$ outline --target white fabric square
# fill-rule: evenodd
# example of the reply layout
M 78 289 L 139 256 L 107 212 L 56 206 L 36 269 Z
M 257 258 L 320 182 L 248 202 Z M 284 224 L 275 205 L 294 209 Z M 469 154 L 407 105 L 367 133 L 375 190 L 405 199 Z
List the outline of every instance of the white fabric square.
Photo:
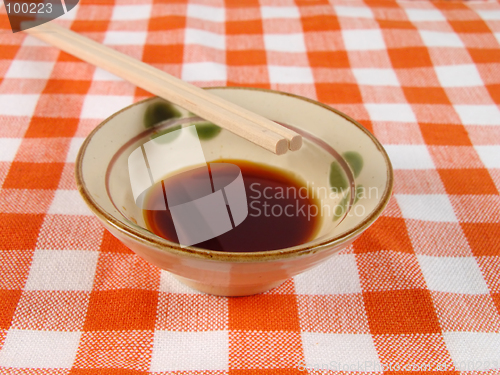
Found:
M 304 40 L 303 34 L 299 33 L 293 34 L 264 34 L 264 42 L 266 50 L 270 51 L 285 52 L 295 53 L 298 52 L 306 52 L 306 48 Z
M 225 22 L 225 8 L 208 6 L 196 4 L 187 4 L 187 17 L 205 20 L 215 22 Z
M 500 146 L 496 145 L 481 145 L 479 146 L 474 146 L 481 160 L 486 168 L 500 168 Z
M 104 119 L 110 116 L 114 113 L 133 103 L 133 98 L 129 96 L 103 95 L 87 95 L 85 98 L 81 114 L 81 118 L 90 119 Z
M 12 162 L 14 159 L 22 140 L 19 138 L 0 138 L 0 162 Z
M 151 13 L 152 7 L 151 5 L 115 5 L 113 8 L 112 20 L 134 20 L 149 19 Z
M 463 43 L 457 34 L 449 32 L 440 32 L 424 30 L 419 30 L 420 35 L 426 46 L 431 47 L 464 47 Z
M 361 68 L 357 69 L 355 67 L 352 71 L 357 81 L 360 85 L 377 86 L 401 86 L 395 73 L 392 69 L 366 68 Z
M 38 94 L 32 95 L 34 94 L 0 94 L 0 115 L 15 116 L 26 116 L 30 117 L 33 115 L 39 96 Z
M 93 251 L 73 250 L 36 250 L 34 254 L 25 290 L 54 290 L 67 291 L 71 290 L 86 291 L 91 291 L 98 258 L 98 252 Z
M 300 19 L 300 13 L 297 7 L 291 6 L 261 6 L 261 14 L 263 19 L 289 18 L 296 19 Z
M 361 29 L 357 30 L 342 30 L 342 35 L 346 50 L 354 51 L 367 50 L 385 50 L 386 48 L 381 31 L 377 29 L 369 30 L 371 29 Z
M 405 9 L 407 15 L 410 21 L 445 21 L 446 19 L 440 11 L 435 9 Z
M 204 294 L 201 292 L 196 290 L 189 287 L 182 283 L 173 276 L 170 272 L 161 269 L 160 278 L 160 282 L 159 291 L 162 292 L 174 294 Z
M 22 60 L 14 60 L 5 74 L 5 78 L 44 79 L 48 79 L 50 76 L 54 66 L 54 62 L 42 62 Z
M 496 105 L 453 105 L 454 108 L 458 114 L 461 120 L 464 125 L 500 125 L 500 111 Z
M 144 45 L 146 41 L 147 33 L 145 32 L 120 31 L 119 31 L 108 31 L 105 36 L 104 44 L 113 45 Z
M 436 66 L 435 69 L 437 76 L 441 86 L 446 87 L 466 87 L 483 86 L 483 82 L 475 65 L 468 64 L 466 65 L 458 65 Z
M 476 10 L 476 11 L 480 17 L 484 20 L 500 20 L 500 11 L 498 10 Z
M 450 293 L 471 294 L 487 294 L 489 291 L 478 265 L 473 257 L 438 257 L 422 255 L 417 255 L 420 266 L 429 289 L 434 291 Z
M 334 6 L 335 11 L 337 15 L 342 17 L 365 18 L 374 18 L 374 16 L 370 8 L 366 7 L 361 7 L 341 6 Z
M 185 43 L 188 44 L 200 45 L 217 49 L 224 50 L 225 48 L 225 36 L 220 34 L 210 32 L 198 29 L 187 28 L 185 31 Z
M 75 359 L 77 353 L 81 332 L 65 332 L 24 330 L 10 329 L 7 334 L 2 350 L 0 352 L 0 366 L 4 368 L 10 367 L 15 368 L 52 368 L 67 369 L 71 368 Z
M 270 82 L 274 84 L 280 83 L 287 84 L 293 84 L 297 83 L 302 84 L 310 84 L 314 83 L 314 80 L 312 70 L 308 67 L 286 66 L 269 66 L 268 69 Z
M 406 104 L 386 104 L 372 103 L 368 103 L 364 105 L 369 114 L 371 120 L 376 121 L 384 121 L 407 122 L 417 122 L 415 115 L 410 105 Z
M 341 294 L 360 293 L 362 292 L 354 254 L 345 254 L 341 255 L 335 255 L 326 261 L 317 266 L 311 270 L 293 277 L 297 294 L 316 294 L 320 295 L 327 294 Z
M 388 154 L 394 169 L 434 169 L 435 167 L 430 154 L 426 146 L 424 145 L 383 145 Z
M 500 44 L 500 33 L 494 33 L 494 35 L 498 43 Z
M 500 368 L 500 333 L 484 332 L 443 332 L 443 336 L 448 350 L 455 366 L 456 370 L 464 372 L 482 371 Z
M 115 75 L 107 71 L 97 67 L 96 68 L 93 75 L 93 80 L 96 81 L 124 81 L 122 78 Z
M 426 221 L 447 222 L 458 222 L 452 206 L 447 195 L 434 194 L 436 195 L 411 195 L 397 194 L 395 197 L 405 219 L 413 219 Z
M 153 350 L 150 371 L 155 372 L 178 371 L 199 371 L 203 370 L 207 371 L 228 370 L 229 354 L 229 342 L 228 333 L 224 331 L 192 332 L 160 331 L 156 331 L 154 337 Z
M 82 198 L 77 190 L 57 190 L 54 198 L 48 211 L 49 214 L 76 215 L 80 215 L 91 216 L 93 215 L 91 211 L 84 202 Z
M 187 63 L 183 65 L 182 74 L 182 79 L 188 81 L 225 81 L 227 78 L 227 70 L 226 65 L 212 62 L 200 62 L 198 63 Z
M 74 163 L 76 162 L 76 158 L 80 148 L 83 143 L 85 139 L 86 138 L 80 137 L 75 137 L 71 139 L 70 145 L 66 159 L 66 163 Z
M 305 365 L 306 369 L 329 371 L 334 372 L 338 371 L 368 373 L 382 370 L 371 334 L 340 334 L 328 333 L 302 332 L 302 339 Z

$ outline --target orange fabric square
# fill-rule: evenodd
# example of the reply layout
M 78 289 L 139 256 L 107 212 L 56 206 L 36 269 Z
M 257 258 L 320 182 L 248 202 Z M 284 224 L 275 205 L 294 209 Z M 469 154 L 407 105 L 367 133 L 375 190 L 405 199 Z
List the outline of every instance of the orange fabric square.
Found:
M 11 322 L 18 304 L 20 298 L 23 290 L 4 290 L 0 289 L 0 300 L 2 304 L 2 308 L 0 310 L 0 329 L 8 330 L 11 326 Z
M 267 368 L 262 369 L 230 369 L 228 373 L 230 375 L 268 375 L 272 370 L 272 374 L 281 375 L 300 375 L 304 374 L 304 371 L 298 368 L 274 368 L 271 370 Z M 196 372 L 192 372 L 193 375 L 198 375 Z M 304 363 L 302 362 L 297 365 L 297 367 Z M 204 375 L 201 371 L 199 375 Z M 223 373 L 220 374 L 223 375 Z
M 147 44 L 144 46 L 143 57 L 143 61 L 148 63 L 179 64 L 183 62 L 184 45 L 151 45 Z
M 485 22 L 481 20 L 467 20 L 463 21 L 459 20 L 448 20 L 448 22 L 456 33 L 490 33 L 492 32 Z
M 44 219 L 44 214 L 24 214 L 0 213 L 0 250 L 29 250 L 34 249 L 38 239 L 39 231 Z
M 100 251 L 105 252 L 122 253 L 129 254 L 133 254 L 133 252 L 107 230 L 103 231 L 101 246 L 100 244 Z
M 305 16 L 301 18 L 302 26 L 304 32 L 318 31 L 335 30 L 341 30 L 340 25 L 337 17 L 333 15 L 327 14 L 322 14 L 324 15 L 319 15 Z
M 349 294 L 325 295 L 297 295 L 297 301 L 300 319 L 300 327 L 303 332 L 334 333 L 343 334 L 369 334 L 369 327 L 362 295 L 357 293 L 351 293 Z
M 79 120 L 78 118 L 57 118 L 39 117 L 33 116 L 29 126 L 25 134 L 25 138 L 64 137 L 73 137 L 78 126 Z
M 226 34 L 230 35 L 235 34 L 263 34 L 263 28 L 262 21 L 259 19 L 255 20 L 246 20 L 230 21 L 226 22 Z
M 158 296 L 158 292 L 149 290 L 120 289 L 122 290 L 102 291 L 92 291 L 89 303 L 86 320 L 84 326 L 84 331 L 116 331 L 139 330 L 153 330 L 155 325 Z
M 38 163 L 12 162 L 9 172 L 4 183 L 3 188 L 26 189 L 51 189 L 55 190 L 57 187 L 64 163 Z
M 89 292 L 75 291 L 25 291 L 20 299 L 12 324 L 12 328 L 31 330 L 78 331 L 82 329 L 85 319 L 85 315 L 89 298 Z
M 143 289 L 156 290 L 160 282 L 160 270 L 156 267 L 134 254 L 101 253 L 99 259 L 95 273 L 94 283 L 93 287 L 97 290 L 130 289 Z
M 267 60 L 266 56 L 266 52 L 263 50 L 232 50 L 234 51 L 229 50 L 226 54 L 226 61 L 227 65 L 265 65 Z
M 484 279 L 492 296 L 495 293 L 500 293 L 500 278 L 497 276 L 500 275 L 500 255 L 498 252 L 492 256 L 477 256 L 476 261 L 478 264 Z
M 163 330 L 189 332 L 204 331 L 219 331 L 228 329 L 228 306 L 227 299 L 216 296 L 204 294 L 196 294 L 160 293 L 157 313 L 156 330 Z
M 486 87 L 491 97 L 494 101 L 496 104 L 500 104 L 500 84 L 496 84 L 492 85 L 487 85 Z
M 294 295 L 268 295 L 262 294 L 250 297 L 234 298 L 228 299 L 229 325 L 229 330 L 268 331 L 300 331 L 296 299 Z M 247 313 L 252 310 L 252 314 Z
M 90 88 L 91 82 L 86 80 L 70 80 L 54 79 L 50 79 L 45 86 L 44 93 L 53 94 L 86 94 Z
M 339 50 L 341 51 L 309 51 L 307 55 L 308 57 L 310 66 L 314 68 L 316 67 L 337 68 L 349 68 L 350 66 L 348 56 L 346 51 Z
M 448 332 L 500 332 L 500 315 L 496 308 L 493 300 L 489 294 L 479 295 L 471 295 L 455 293 L 448 293 L 431 291 L 431 292 L 439 321 L 443 331 Z
M 119 373 L 109 369 L 120 370 L 119 374 L 132 374 L 139 374 L 143 371 L 148 371 L 151 360 L 154 335 L 154 331 L 134 331 L 130 332 L 122 328 L 117 332 L 83 332 L 80 343 L 73 367 L 76 368 L 91 368 L 100 369 L 99 374 L 117 374 Z
M 404 219 L 388 217 L 379 217 L 376 222 L 362 234 L 353 244 L 355 253 L 362 253 L 373 252 L 383 250 L 389 250 L 410 253 L 414 253 L 413 248 L 409 237 Z
M 172 15 L 160 17 L 156 17 L 153 15 L 149 21 L 148 28 L 149 31 L 161 31 L 177 29 L 184 29 L 186 25 L 186 19 L 184 16 L 180 16 Z
M 476 64 L 497 63 L 500 61 L 500 50 L 498 49 L 475 48 L 468 48 L 467 50 Z
M 417 259 L 415 255 L 390 251 L 379 251 L 379 252 L 359 254 L 356 257 L 361 284 L 364 291 L 381 291 L 386 290 L 426 288 L 426 284 Z
M 445 90 L 439 87 L 403 87 L 403 90 L 407 99 L 409 103 L 419 103 L 442 104 L 451 104 L 446 94 Z
M 388 49 L 388 53 L 390 57 L 393 67 L 396 69 L 419 68 L 424 67 L 432 67 L 433 65 L 427 48 L 423 47 L 408 47 L 406 48 Z
M 299 364 L 304 363 L 301 336 L 299 332 L 288 332 L 277 329 L 271 332 L 253 331 L 248 332 L 244 331 L 229 331 L 229 369 L 267 369 L 268 373 L 276 374 L 275 369 L 286 368 L 298 368 Z
M 224 5 L 227 7 L 238 7 L 236 8 L 243 7 L 257 7 L 261 6 L 259 0 L 224 0 Z
M 491 296 L 494 302 L 498 312 L 500 313 L 500 293 L 492 293 Z
M 475 256 L 500 256 L 500 223 L 460 223 L 462 229 L 466 236 L 471 249 Z
M 0 59 L 11 60 L 13 60 L 17 53 L 19 49 L 19 45 L 1 45 L 0 50 Z
M 441 332 L 437 316 L 436 315 L 430 293 L 426 290 L 420 289 L 413 289 L 409 290 L 399 290 L 376 292 L 364 292 L 363 295 L 371 333 L 374 335 L 381 334 L 410 334 L 439 333 Z
M 438 124 L 420 123 L 420 129 L 426 144 L 431 145 L 444 145 L 467 146 L 471 146 L 472 144 L 469 138 L 467 130 L 461 125 Z
M 325 84 L 321 83 L 316 83 L 316 90 L 318 101 L 325 103 L 333 104 L 338 103 L 362 103 L 361 93 L 359 89 L 358 85 L 354 84 L 329 83 Z
M 489 174 L 487 169 L 439 169 L 438 171 L 448 194 L 463 194 L 467 195 L 488 194 L 499 194 L 494 183 Z
M 105 20 L 81 20 L 77 19 L 72 22 L 71 29 L 72 30 L 79 33 L 82 32 L 86 33 L 97 32 L 106 32 L 108 29 L 109 21 Z
M 379 19 L 381 20 L 377 20 L 381 29 L 408 29 L 415 30 L 415 26 L 409 21 L 396 20 L 386 19 L 388 20 Z

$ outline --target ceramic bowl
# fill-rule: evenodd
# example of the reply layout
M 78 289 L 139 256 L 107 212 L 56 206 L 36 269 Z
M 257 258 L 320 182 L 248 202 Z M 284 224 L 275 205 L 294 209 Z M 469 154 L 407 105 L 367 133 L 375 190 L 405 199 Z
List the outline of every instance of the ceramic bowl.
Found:
M 151 98 L 134 104 L 114 114 L 95 128 L 82 145 L 76 161 L 76 178 L 79 191 L 84 200 L 106 229 L 133 251 L 151 264 L 170 272 L 182 282 L 199 291 L 224 296 L 240 296 L 261 293 L 279 285 L 291 277 L 308 270 L 350 244 L 379 217 L 389 200 L 392 191 L 393 175 L 389 158 L 378 140 L 356 121 L 332 108 L 312 100 L 283 92 L 248 88 L 223 87 L 206 89 L 212 93 L 296 130 L 304 136 L 304 144 L 300 150 L 277 156 L 243 139 L 159 98 Z M 239 252 L 235 251 L 221 252 L 190 246 L 182 246 L 154 234 L 147 229 L 142 209 L 137 205 L 131 186 L 128 162 L 130 156 L 138 147 L 173 130 L 194 125 L 197 129 L 206 162 L 230 160 L 248 160 L 284 170 L 307 183 L 308 187 L 321 199 L 320 223 L 313 238 L 308 242 L 297 246 L 266 251 Z M 173 159 L 185 160 L 183 154 Z

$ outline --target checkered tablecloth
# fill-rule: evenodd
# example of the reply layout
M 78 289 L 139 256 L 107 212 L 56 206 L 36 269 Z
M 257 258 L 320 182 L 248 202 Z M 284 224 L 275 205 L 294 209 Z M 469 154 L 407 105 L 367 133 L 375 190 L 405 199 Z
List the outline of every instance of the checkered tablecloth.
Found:
M 78 6 L 56 22 L 199 86 L 230 85 L 261 87 L 293 92 L 329 104 L 360 121 L 382 142 L 391 158 L 395 172 L 394 194 L 382 217 L 347 249 L 310 272 L 298 276 L 269 293 L 245 298 L 222 298 L 194 292 L 136 256 L 104 230 L 80 200 L 74 181 L 74 158 L 85 136 L 102 120 L 115 111 L 151 94 L 22 33 L 11 33 L 4 6 L 0 4 L 0 374 L 290 374 L 435 371 L 500 373 L 500 4 L 496 2 L 355 0 L 82 0 Z

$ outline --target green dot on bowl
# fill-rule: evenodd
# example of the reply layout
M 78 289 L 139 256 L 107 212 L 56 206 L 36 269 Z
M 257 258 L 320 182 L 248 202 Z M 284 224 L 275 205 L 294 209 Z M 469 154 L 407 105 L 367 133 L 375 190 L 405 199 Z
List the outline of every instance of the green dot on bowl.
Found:
M 181 117 L 181 113 L 171 104 L 167 102 L 157 102 L 148 106 L 144 114 L 144 127 L 148 128 L 152 127 L 161 122 L 167 120 L 174 118 Z
M 339 203 L 335 206 L 334 210 L 333 221 L 335 221 L 342 217 L 344 215 L 347 208 L 347 204 L 349 199 L 350 194 L 346 194 Z
M 335 162 L 332 163 L 330 167 L 330 171 L 329 180 L 332 191 L 342 191 L 348 187 L 348 182 L 344 172 L 339 163 L 335 161 Z
M 221 129 L 219 126 L 206 122 L 208 123 L 196 124 L 196 129 L 200 140 L 207 140 L 211 139 L 215 137 L 220 133 Z
M 358 177 L 364 165 L 363 158 L 358 152 L 354 151 L 350 151 L 343 153 L 343 155 L 342 155 L 347 162 L 351 168 L 355 177 Z

